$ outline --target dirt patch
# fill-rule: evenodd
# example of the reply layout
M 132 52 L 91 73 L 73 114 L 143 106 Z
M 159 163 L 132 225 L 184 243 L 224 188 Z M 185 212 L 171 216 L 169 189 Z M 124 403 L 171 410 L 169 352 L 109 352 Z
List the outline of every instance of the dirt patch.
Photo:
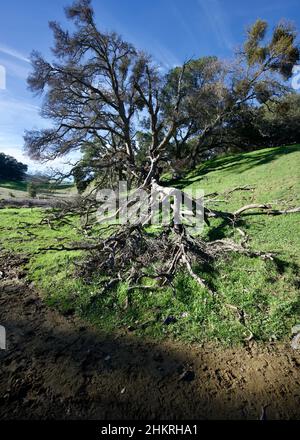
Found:
M 262 346 L 254 344 L 248 347 L 224 350 L 212 345 L 194 346 L 168 342 L 157 344 L 143 341 L 131 335 L 113 335 L 105 336 L 73 317 L 64 317 L 46 306 L 38 295 L 25 281 L 20 259 L 0 257 L 0 324 L 6 327 L 8 350 L 0 352 L 0 419 L 206 419 L 260 419 L 263 407 L 266 407 L 266 417 L 270 419 L 295 419 L 300 417 L 300 352 L 292 350 L 289 345 L 270 344 Z
M 52 208 L 59 208 L 64 207 L 66 203 L 70 203 L 74 199 L 68 198 L 57 198 L 51 197 L 53 198 L 43 199 L 21 198 L 5 198 L 0 200 L 0 209 L 3 208 L 45 208 L 43 209 Z

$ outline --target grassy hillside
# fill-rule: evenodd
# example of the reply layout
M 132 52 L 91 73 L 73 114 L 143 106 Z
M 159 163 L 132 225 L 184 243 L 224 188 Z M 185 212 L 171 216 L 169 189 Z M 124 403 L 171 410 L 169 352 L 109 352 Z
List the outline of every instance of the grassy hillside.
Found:
M 300 322 L 300 298 L 299 294 L 300 276 L 300 215 L 268 216 L 253 212 L 245 216 L 242 227 L 249 234 L 251 247 L 255 249 L 277 252 L 277 260 L 267 261 L 232 255 L 215 262 L 214 270 L 208 270 L 201 275 L 216 289 L 217 294 L 213 296 L 194 282 L 186 273 L 179 273 L 174 284 L 176 293 L 171 289 L 160 291 L 135 291 L 131 293 L 131 306 L 124 308 L 128 286 L 122 285 L 114 292 L 99 294 L 99 275 L 88 283 L 74 276 L 76 262 L 85 256 L 80 252 L 38 252 L 40 248 L 80 238 L 78 219 L 71 219 L 68 225 L 55 229 L 39 224 L 45 213 L 36 209 L 3 209 L 0 213 L 0 238 L 3 249 L 29 255 L 28 276 L 42 292 L 48 303 L 59 308 L 65 313 L 77 313 L 96 324 L 106 331 L 123 330 L 129 327 L 137 334 L 158 338 L 169 336 L 191 341 L 218 340 L 226 344 L 239 343 L 250 337 L 261 341 L 282 339 L 289 336 L 291 326 Z M 212 202 L 210 206 L 229 211 L 254 202 L 274 203 L 278 208 L 300 206 L 300 147 L 288 147 L 262 150 L 254 152 L 223 157 L 207 162 L 186 176 L 179 184 L 189 192 L 193 187 L 204 189 L 206 193 L 218 192 L 217 202 Z M 206 227 L 203 234 L 210 239 L 232 236 L 234 232 L 217 221 L 213 221 L 210 227 Z M 225 194 L 232 189 L 244 185 L 251 186 L 251 190 Z M 164 320 L 170 316 L 174 317 L 170 325 L 164 325 Z
M 222 157 L 207 162 L 186 176 L 181 185 L 188 191 L 194 188 L 202 188 L 206 194 L 217 192 L 221 194 L 236 187 L 250 186 L 252 191 L 233 192 L 230 196 L 218 197 L 218 200 L 223 198 L 225 202 L 212 203 L 208 206 L 229 211 L 233 211 L 245 205 L 255 203 L 265 203 L 272 204 L 279 209 L 287 209 L 291 207 L 300 206 L 300 146 L 285 147 L 259 150 L 253 152 Z M 267 216 L 256 213 L 247 216 L 245 223 L 252 240 L 252 246 L 264 250 L 275 250 L 279 252 L 281 256 L 300 263 L 300 220 L 299 215 L 278 217 Z M 212 238 L 219 238 L 224 232 L 212 229 L 205 232 Z
M 29 197 L 28 195 L 27 188 L 28 182 L 24 181 L 6 181 L 0 180 L 0 200 L 10 198 L 23 199 Z M 53 185 L 46 183 L 39 183 L 37 187 L 38 193 L 38 197 L 42 198 L 57 197 L 64 197 L 72 195 L 75 191 L 74 185 L 70 184 Z
M 182 184 L 187 188 L 200 186 L 207 194 L 216 191 L 220 193 L 225 191 L 229 188 L 246 185 L 254 187 L 250 200 L 255 199 L 257 203 L 266 202 L 295 202 L 300 201 L 300 171 L 299 167 L 300 153 L 300 145 L 295 146 L 270 148 L 247 153 L 223 156 L 206 162 L 188 174 Z M 240 202 L 239 194 L 235 193 L 236 197 L 231 200 L 231 207 L 238 207 Z

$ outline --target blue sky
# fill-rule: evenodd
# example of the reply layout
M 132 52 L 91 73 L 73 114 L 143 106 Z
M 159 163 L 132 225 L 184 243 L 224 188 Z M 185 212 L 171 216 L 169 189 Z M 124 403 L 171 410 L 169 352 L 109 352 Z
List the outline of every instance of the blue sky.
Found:
M 207 55 L 215 55 L 225 58 L 231 58 L 234 49 L 243 41 L 246 27 L 258 18 L 266 19 L 273 27 L 280 19 L 285 18 L 294 22 L 298 29 L 300 28 L 300 15 L 299 0 L 254 0 L 247 2 L 237 0 L 94 0 L 93 3 L 96 14 L 96 21 L 103 30 L 114 30 L 138 47 L 149 52 L 164 66 L 168 68 L 180 63 L 189 58 Z M 30 165 L 31 169 L 37 169 L 41 166 L 29 161 L 23 154 L 23 130 L 47 126 L 48 122 L 40 118 L 39 111 L 41 100 L 35 97 L 27 90 L 26 78 L 30 70 L 29 55 L 33 49 L 40 51 L 48 58 L 52 58 L 50 48 L 52 44 L 52 36 L 48 26 L 48 20 L 56 20 L 63 24 L 66 22 L 62 8 L 72 0 L 53 0 L 49 1 L 33 0 L 3 0 L 1 4 L 0 19 L 0 65 L 6 68 L 6 90 L 0 90 L 0 151 L 10 154 Z

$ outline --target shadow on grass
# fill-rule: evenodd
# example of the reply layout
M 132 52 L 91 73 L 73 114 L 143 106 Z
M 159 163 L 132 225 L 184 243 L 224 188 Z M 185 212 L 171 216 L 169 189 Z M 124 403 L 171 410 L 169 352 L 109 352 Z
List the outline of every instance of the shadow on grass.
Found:
M 282 156 L 293 153 L 300 150 L 300 146 L 298 144 L 293 146 L 279 147 L 275 149 L 273 148 L 269 150 L 265 149 L 250 153 L 241 153 L 228 156 L 228 155 L 220 157 L 204 162 L 204 164 L 197 167 L 192 173 L 190 172 L 184 177 L 180 179 L 168 181 L 168 184 L 176 187 L 180 189 L 184 188 L 192 183 L 200 181 L 207 174 L 214 171 L 223 170 L 228 170 L 233 171 L 237 169 L 244 172 L 256 166 L 265 165 Z

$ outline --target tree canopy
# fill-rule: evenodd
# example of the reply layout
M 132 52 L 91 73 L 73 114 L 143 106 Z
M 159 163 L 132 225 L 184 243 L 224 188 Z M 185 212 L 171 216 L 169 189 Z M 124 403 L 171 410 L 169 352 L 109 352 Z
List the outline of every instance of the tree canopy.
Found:
M 6 180 L 21 181 L 25 179 L 26 173 L 28 169 L 28 166 L 20 162 L 19 162 L 14 158 L 3 153 L 0 153 L 0 180 Z
M 74 174 L 83 181 L 89 181 L 96 176 L 111 183 L 122 176 L 129 180 L 149 184 L 153 178 L 157 178 L 161 170 L 183 160 L 195 164 L 202 159 L 203 152 L 209 151 L 221 143 L 230 126 L 237 127 L 235 120 L 258 106 L 277 101 L 289 91 L 286 81 L 292 74 L 292 68 L 299 59 L 296 31 L 287 23 L 282 22 L 277 25 L 268 39 L 267 36 L 267 23 L 259 19 L 248 31 L 247 38 L 243 47 L 230 64 L 215 57 L 204 57 L 188 61 L 166 73 L 148 54 L 137 49 L 114 32 L 106 33 L 98 29 L 90 0 L 78 0 L 65 10 L 67 18 L 75 24 L 75 30 L 65 30 L 56 22 L 49 23 L 54 35 L 53 62 L 45 60 L 37 51 L 32 54 L 33 71 L 28 80 L 31 91 L 44 96 L 42 115 L 53 122 L 53 128 L 26 132 L 25 140 L 26 150 L 35 159 L 55 158 L 77 150 L 83 152 L 83 159 L 74 168 Z

